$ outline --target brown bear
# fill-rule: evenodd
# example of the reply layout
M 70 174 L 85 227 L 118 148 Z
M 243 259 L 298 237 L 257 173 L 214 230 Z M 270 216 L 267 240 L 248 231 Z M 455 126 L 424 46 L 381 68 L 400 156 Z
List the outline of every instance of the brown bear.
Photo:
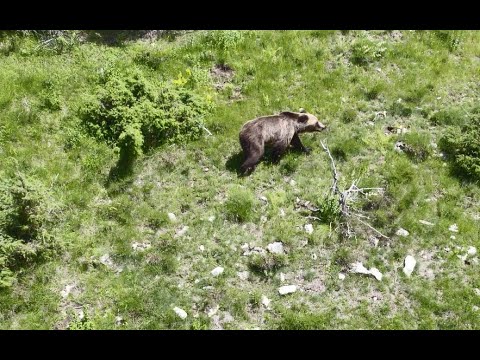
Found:
M 290 145 L 299 150 L 309 153 L 310 149 L 306 148 L 300 140 L 299 133 L 321 131 L 326 128 L 313 114 L 306 113 L 302 108 L 299 113 L 286 111 L 276 115 L 270 115 L 257 118 L 249 121 L 243 125 L 239 136 L 244 155 L 244 161 L 240 169 L 242 174 L 251 173 L 255 168 L 264 154 L 265 147 L 267 146 L 272 148 L 273 161 L 278 161 L 280 157 Z

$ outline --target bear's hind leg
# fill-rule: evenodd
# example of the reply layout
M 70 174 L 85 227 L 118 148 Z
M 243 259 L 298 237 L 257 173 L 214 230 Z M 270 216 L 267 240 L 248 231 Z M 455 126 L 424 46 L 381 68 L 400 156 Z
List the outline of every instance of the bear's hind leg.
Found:
M 249 144 L 249 146 L 242 146 L 244 150 L 245 158 L 244 156 L 244 161 L 240 168 L 241 173 L 245 175 L 249 174 L 255 170 L 255 168 L 260 161 L 264 153 L 263 145 L 257 145 Z M 241 145 L 246 145 L 245 143 Z

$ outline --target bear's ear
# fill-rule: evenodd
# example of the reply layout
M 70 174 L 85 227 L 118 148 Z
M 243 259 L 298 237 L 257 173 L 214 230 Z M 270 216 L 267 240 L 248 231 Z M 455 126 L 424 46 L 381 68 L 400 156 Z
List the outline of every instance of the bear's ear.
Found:
M 304 123 L 308 121 L 309 118 L 308 115 L 304 114 L 302 114 L 298 117 L 298 121 L 301 123 Z

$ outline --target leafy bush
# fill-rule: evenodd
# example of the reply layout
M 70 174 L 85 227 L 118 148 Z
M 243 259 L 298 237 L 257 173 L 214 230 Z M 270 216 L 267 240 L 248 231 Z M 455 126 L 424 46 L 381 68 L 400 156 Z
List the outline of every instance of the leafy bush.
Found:
M 440 141 L 440 147 L 449 157 L 452 161 L 454 170 L 458 175 L 476 181 L 480 180 L 480 114 L 474 114 L 469 123 L 461 128 L 459 127 L 449 127 Z
M 236 47 L 243 41 L 244 37 L 244 31 L 234 30 L 211 30 L 207 35 L 207 43 L 211 46 L 215 48 L 219 48 L 223 50 L 228 50 Z
M 171 83 L 166 82 L 160 83 L 147 80 L 139 70 L 133 69 L 122 71 L 114 69 L 109 69 L 101 76 L 95 92 L 90 100 L 85 103 L 81 109 L 81 117 L 90 134 L 120 148 L 121 158 L 134 158 L 140 155 L 145 151 L 165 143 L 180 143 L 198 138 L 202 132 L 203 117 L 213 108 L 212 102 L 208 98 L 200 96 L 183 86 L 189 81 L 183 75 Z
M 380 59 L 384 56 L 386 49 L 381 42 L 377 43 L 366 39 L 360 39 L 353 44 L 351 50 L 351 54 L 350 61 L 355 65 L 361 66 L 365 66 L 376 61 Z
M 0 287 L 6 287 L 10 286 L 15 277 L 13 271 L 24 263 L 30 262 L 36 257 L 54 249 L 55 245 L 54 240 L 49 231 L 50 226 L 54 223 L 58 207 L 53 200 L 49 191 L 38 182 L 19 173 L 15 179 L 8 179 L 0 181 Z
M 228 195 L 228 199 L 225 204 L 225 207 L 227 218 L 234 221 L 243 222 L 251 220 L 253 218 L 255 202 L 255 198 L 251 192 L 242 188 L 236 187 L 230 190 Z
M 340 214 L 340 208 L 339 204 L 338 199 L 332 196 L 327 196 L 329 197 L 324 198 L 322 202 L 319 204 L 317 213 L 320 218 L 323 222 L 327 224 L 334 223 L 338 218 Z

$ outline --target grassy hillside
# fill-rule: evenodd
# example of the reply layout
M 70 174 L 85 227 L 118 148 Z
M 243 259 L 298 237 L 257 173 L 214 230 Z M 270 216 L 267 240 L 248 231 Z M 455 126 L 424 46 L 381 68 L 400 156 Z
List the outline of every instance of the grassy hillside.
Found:
M 479 151 L 474 133 L 479 110 L 480 33 L 472 31 L 194 31 L 151 40 L 141 39 L 106 44 L 77 35 L 47 42 L 30 34 L 0 33 L 0 291 L 0 329 L 360 329 L 480 329 L 480 282 L 478 258 L 471 246 L 480 249 Z M 290 150 L 277 165 L 263 161 L 249 178 L 236 174 L 241 160 L 238 132 L 243 123 L 255 117 L 303 107 L 329 127 L 327 132 L 301 135 L 303 143 L 313 150 L 309 156 Z M 337 167 L 340 188 L 347 190 L 354 181 L 359 188 L 383 188 L 351 203 L 367 217 L 362 219 L 385 236 L 357 221 L 351 237 L 344 236 L 335 201 L 329 202 L 332 180 L 331 161 L 319 142 L 327 143 Z M 356 261 L 383 274 L 382 280 L 348 271 Z M 418 261 L 410 278 L 402 272 L 407 254 Z M 283 254 L 271 254 L 266 248 L 273 242 L 282 242 Z M 285 285 L 297 285 L 297 292 L 280 296 L 278 288 Z M 174 311 L 175 306 L 184 310 L 188 316 L 183 320 Z M 216 277 L 210 272 L 218 266 L 225 270 Z M 396 235 L 400 228 L 407 230 L 408 236 Z M 304 227 L 309 223 L 314 229 L 310 234 Z

